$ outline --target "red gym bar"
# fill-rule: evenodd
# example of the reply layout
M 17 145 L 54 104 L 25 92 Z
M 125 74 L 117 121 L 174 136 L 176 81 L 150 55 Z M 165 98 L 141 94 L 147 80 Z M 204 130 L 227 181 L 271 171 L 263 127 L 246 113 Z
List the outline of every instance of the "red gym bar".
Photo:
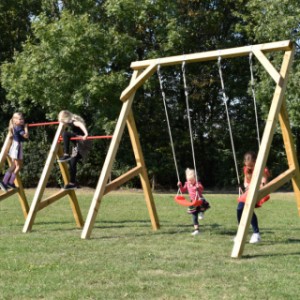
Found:
M 28 124 L 28 127 L 36 127 L 43 126 L 52 125 L 56 125 L 60 123 L 57 121 L 52 121 L 54 122 L 50 122 L 34 123 Z
M 111 136 L 88 136 L 86 140 L 102 139 L 109 139 L 113 137 Z M 69 139 L 71 140 L 83 140 L 81 136 L 77 136 L 79 137 L 73 137 Z M 60 136 L 59 141 L 61 141 L 64 139 L 61 137 Z

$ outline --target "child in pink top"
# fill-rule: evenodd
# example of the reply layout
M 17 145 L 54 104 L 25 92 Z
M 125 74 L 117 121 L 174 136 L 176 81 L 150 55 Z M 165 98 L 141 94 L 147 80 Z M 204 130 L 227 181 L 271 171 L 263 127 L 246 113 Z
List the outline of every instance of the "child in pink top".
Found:
M 184 185 L 180 182 L 177 184 L 183 194 L 187 190 L 191 201 L 198 200 L 202 200 L 202 204 L 198 206 L 189 206 L 189 207 L 187 212 L 192 215 L 193 222 L 194 228 L 194 232 L 191 234 L 194 236 L 199 234 L 199 224 L 198 219 L 201 219 L 200 220 L 204 218 L 204 212 L 211 207 L 210 206 L 209 204 L 205 199 L 202 194 L 204 189 L 203 186 L 200 181 L 196 182 L 196 177 L 195 170 L 187 168 L 185 174 L 186 172 L 186 181 Z

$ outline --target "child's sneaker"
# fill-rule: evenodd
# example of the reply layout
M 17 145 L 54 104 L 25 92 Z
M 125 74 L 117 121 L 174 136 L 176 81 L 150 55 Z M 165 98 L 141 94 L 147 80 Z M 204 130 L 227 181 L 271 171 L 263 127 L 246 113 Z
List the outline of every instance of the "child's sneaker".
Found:
M 259 233 L 253 233 L 249 242 L 249 243 L 253 244 L 258 243 L 261 241 L 261 237 Z
M 199 220 L 203 220 L 204 218 L 204 212 L 199 212 L 198 217 Z
M 5 184 L 1 181 L 0 183 L 0 187 L 2 191 L 7 192 L 7 185 Z
M 7 186 L 8 188 L 12 189 L 16 189 L 16 185 L 14 183 L 10 184 L 12 183 L 8 183 Z
M 67 154 L 65 154 L 57 160 L 59 161 L 57 162 L 65 162 L 71 160 L 71 156 Z
M 200 234 L 199 230 L 196 230 L 190 235 L 195 236 Z
M 75 184 L 71 183 L 68 184 L 63 187 L 64 190 L 75 190 L 77 188 Z

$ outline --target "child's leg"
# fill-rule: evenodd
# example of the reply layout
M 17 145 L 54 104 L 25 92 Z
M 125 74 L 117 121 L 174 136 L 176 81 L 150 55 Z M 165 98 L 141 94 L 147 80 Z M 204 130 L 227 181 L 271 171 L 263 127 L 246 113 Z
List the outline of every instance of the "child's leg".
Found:
M 70 169 L 70 183 L 71 183 L 75 184 L 76 182 L 77 168 L 77 164 L 81 158 L 81 156 L 79 153 L 74 157 L 72 157 L 69 163 Z
M 254 233 L 259 233 L 258 220 L 256 215 L 253 211 L 253 215 L 251 221 L 251 225 Z M 240 222 L 243 211 L 245 203 L 244 202 L 240 202 L 238 204 L 237 211 L 237 215 L 238 225 Z
M 14 172 L 15 172 L 16 165 L 15 161 L 17 160 L 12 160 L 12 163 L 8 170 L 6 172 L 3 178 L 3 181 L 2 181 L 6 186 L 10 180 L 11 177 Z
M 192 217 L 194 228 L 195 230 L 199 230 L 198 214 L 198 212 L 194 212 L 192 213 Z
M 74 137 L 77 135 L 71 132 L 65 131 L 63 134 L 63 142 L 64 154 L 68 154 L 69 155 L 70 142 L 70 138 Z

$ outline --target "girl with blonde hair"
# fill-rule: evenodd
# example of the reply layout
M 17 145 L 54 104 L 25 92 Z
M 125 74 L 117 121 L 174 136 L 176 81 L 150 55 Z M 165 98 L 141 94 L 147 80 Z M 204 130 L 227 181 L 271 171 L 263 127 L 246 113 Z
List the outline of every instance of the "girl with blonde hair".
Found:
M 183 193 L 187 191 L 188 191 L 191 202 L 197 199 L 197 200 L 201 199 L 203 203 L 199 206 L 189 206 L 187 212 L 192 215 L 192 217 L 194 228 L 194 232 L 191 234 L 194 236 L 199 234 L 199 224 L 198 219 L 200 220 L 204 218 L 204 212 L 211 207 L 210 206 L 209 204 L 205 199 L 202 194 L 204 189 L 203 186 L 199 180 L 197 183 L 196 178 L 197 178 L 195 170 L 187 168 L 185 172 L 186 176 L 186 181 L 184 185 L 180 182 L 177 184 L 182 194 Z
M 23 147 L 22 143 L 29 137 L 28 131 L 28 127 L 29 126 L 25 125 L 23 114 L 20 112 L 15 112 L 12 117 L 9 123 L 8 131 L 12 139 L 12 143 L 8 154 L 12 160 L 12 164 L 6 172 L 3 178 L 2 182 L 0 182 L 0 188 L 6 192 L 8 188 L 12 188 L 12 189 L 16 188 L 14 183 L 16 176 L 20 170 L 22 164 L 23 158 Z
M 74 189 L 77 187 L 76 184 L 77 164 L 80 160 L 86 156 L 91 144 L 87 141 L 88 133 L 84 119 L 78 115 L 74 114 L 67 110 L 62 110 L 58 116 L 58 120 L 66 125 L 70 128 L 70 131 L 64 131 L 63 136 L 63 144 L 64 152 L 63 156 L 59 158 L 58 162 L 65 162 L 69 161 L 70 171 L 70 182 L 64 186 L 64 189 Z M 74 141 L 74 145 L 72 155 L 69 154 L 70 140 L 73 137 L 80 137 L 83 139 Z

